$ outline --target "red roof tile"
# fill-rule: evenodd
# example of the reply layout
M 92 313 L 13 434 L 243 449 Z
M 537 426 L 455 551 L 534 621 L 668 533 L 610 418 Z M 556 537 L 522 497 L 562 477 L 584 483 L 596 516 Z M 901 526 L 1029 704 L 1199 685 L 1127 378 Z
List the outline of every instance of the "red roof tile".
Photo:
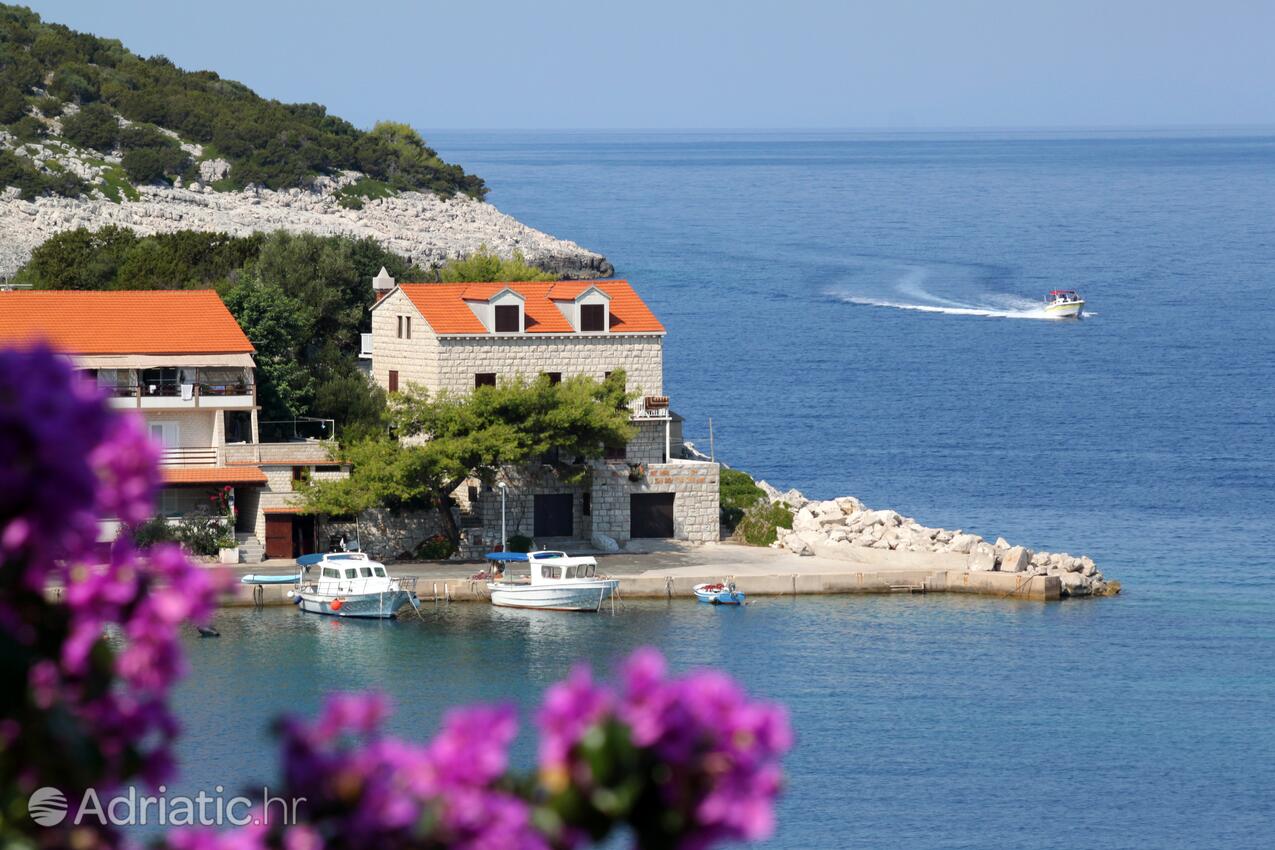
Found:
M 68 354 L 172 354 L 253 353 L 253 347 L 214 290 L 168 290 L 101 292 L 79 291 L 18 291 L 0 292 L 0 345 L 26 346 L 42 341 Z
M 259 468 L 248 466 L 231 467 L 165 467 L 161 469 L 163 482 L 168 485 L 201 484 L 267 484 L 267 477 Z
M 402 283 L 400 287 L 437 334 L 488 334 L 487 330 L 465 301 L 486 300 L 505 289 L 513 290 L 525 299 L 526 329 L 528 333 L 574 333 L 572 326 L 553 301 L 573 299 L 594 285 L 610 297 L 611 333 L 664 333 L 665 329 L 626 280 L 599 281 L 460 283 Z

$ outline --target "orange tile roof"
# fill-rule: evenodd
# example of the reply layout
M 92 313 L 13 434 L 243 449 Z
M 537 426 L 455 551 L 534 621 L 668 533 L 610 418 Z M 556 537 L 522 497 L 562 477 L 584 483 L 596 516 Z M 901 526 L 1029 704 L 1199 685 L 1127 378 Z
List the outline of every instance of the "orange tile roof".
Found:
M 91 291 L 18 291 L 0 292 L 0 344 L 26 346 L 42 341 L 68 354 L 170 354 L 253 353 L 254 348 L 214 290 Z
M 169 485 L 202 484 L 267 484 L 266 474 L 256 467 L 239 466 L 237 467 L 165 467 L 161 469 L 163 483 Z
M 349 461 L 329 459 L 299 458 L 288 458 L 286 459 L 270 459 L 260 460 L 228 461 L 227 466 L 240 466 L 244 465 L 261 466 L 324 466 L 333 465 L 346 466 L 351 465 Z
M 505 289 L 513 290 L 525 299 L 526 329 L 528 333 L 574 333 L 572 326 L 553 301 L 573 299 L 594 285 L 610 297 L 611 333 L 663 334 L 666 330 L 626 280 L 599 281 L 462 283 L 407 283 L 399 286 L 437 334 L 488 334 L 486 328 L 465 302 L 475 300 L 486 300 Z

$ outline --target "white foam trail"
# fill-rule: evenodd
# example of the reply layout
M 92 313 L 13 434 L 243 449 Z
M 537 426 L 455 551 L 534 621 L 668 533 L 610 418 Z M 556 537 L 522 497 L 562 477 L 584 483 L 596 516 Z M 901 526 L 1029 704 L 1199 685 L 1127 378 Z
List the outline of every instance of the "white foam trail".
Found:
M 968 290 L 955 297 L 946 297 L 930 291 L 926 285 L 931 275 L 932 268 L 920 265 L 900 263 L 893 266 L 898 278 L 881 288 L 889 291 L 880 296 L 848 291 L 846 287 L 835 287 L 827 293 L 844 302 L 860 305 L 949 315 L 1053 321 L 1059 318 L 1046 312 L 1043 303 L 1009 294 L 986 291 L 976 280 L 971 280 L 969 270 L 954 266 L 944 269 L 946 282 Z
M 1041 320 L 1055 320 L 1046 313 L 1043 307 L 1019 309 L 993 309 L 985 307 L 949 305 L 945 304 L 921 304 L 905 303 L 879 299 L 865 298 L 837 293 L 836 297 L 845 302 L 859 305 L 906 310 L 929 313 L 997 318 Z

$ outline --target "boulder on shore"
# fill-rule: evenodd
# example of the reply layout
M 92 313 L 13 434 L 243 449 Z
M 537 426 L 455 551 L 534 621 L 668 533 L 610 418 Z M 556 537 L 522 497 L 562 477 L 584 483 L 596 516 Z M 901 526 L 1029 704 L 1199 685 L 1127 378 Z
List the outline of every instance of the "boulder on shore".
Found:
M 980 541 L 971 549 L 967 563 L 967 568 L 971 571 L 992 571 L 996 569 L 997 559 L 997 550 L 990 544 Z
M 1001 572 L 1023 572 L 1027 570 L 1032 556 L 1031 551 L 1021 546 L 1014 546 L 1009 548 L 1001 554 L 1000 568 Z

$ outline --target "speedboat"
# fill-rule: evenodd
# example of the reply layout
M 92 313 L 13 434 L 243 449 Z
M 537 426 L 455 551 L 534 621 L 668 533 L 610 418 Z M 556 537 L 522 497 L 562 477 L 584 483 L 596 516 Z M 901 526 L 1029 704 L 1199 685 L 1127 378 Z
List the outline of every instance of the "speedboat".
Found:
M 415 591 L 416 579 L 391 577 L 383 564 L 372 560 L 363 552 L 333 552 L 317 558 L 306 556 L 310 563 L 301 565 L 318 569 L 317 579 L 288 592 L 302 611 L 341 617 L 387 619 L 394 617 L 403 606 L 410 604 L 415 608 L 420 604 Z
M 742 605 L 745 600 L 745 594 L 736 589 L 734 582 L 720 583 L 707 583 L 696 585 L 693 591 L 698 600 L 702 602 L 719 605 Z
M 1085 302 L 1076 290 L 1052 290 L 1045 299 L 1044 311 L 1051 318 L 1081 318 Z
M 619 584 L 618 580 L 598 577 L 596 559 L 590 556 L 572 557 L 561 551 L 539 551 L 528 553 L 493 553 L 488 555 L 488 559 L 501 564 L 524 562 L 528 564 L 530 576 L 525 579 L 501 579 L 487 583 L 492 603 L 496 606 L 568 611 L 599 611 L 605 599 L 612 598 Z

